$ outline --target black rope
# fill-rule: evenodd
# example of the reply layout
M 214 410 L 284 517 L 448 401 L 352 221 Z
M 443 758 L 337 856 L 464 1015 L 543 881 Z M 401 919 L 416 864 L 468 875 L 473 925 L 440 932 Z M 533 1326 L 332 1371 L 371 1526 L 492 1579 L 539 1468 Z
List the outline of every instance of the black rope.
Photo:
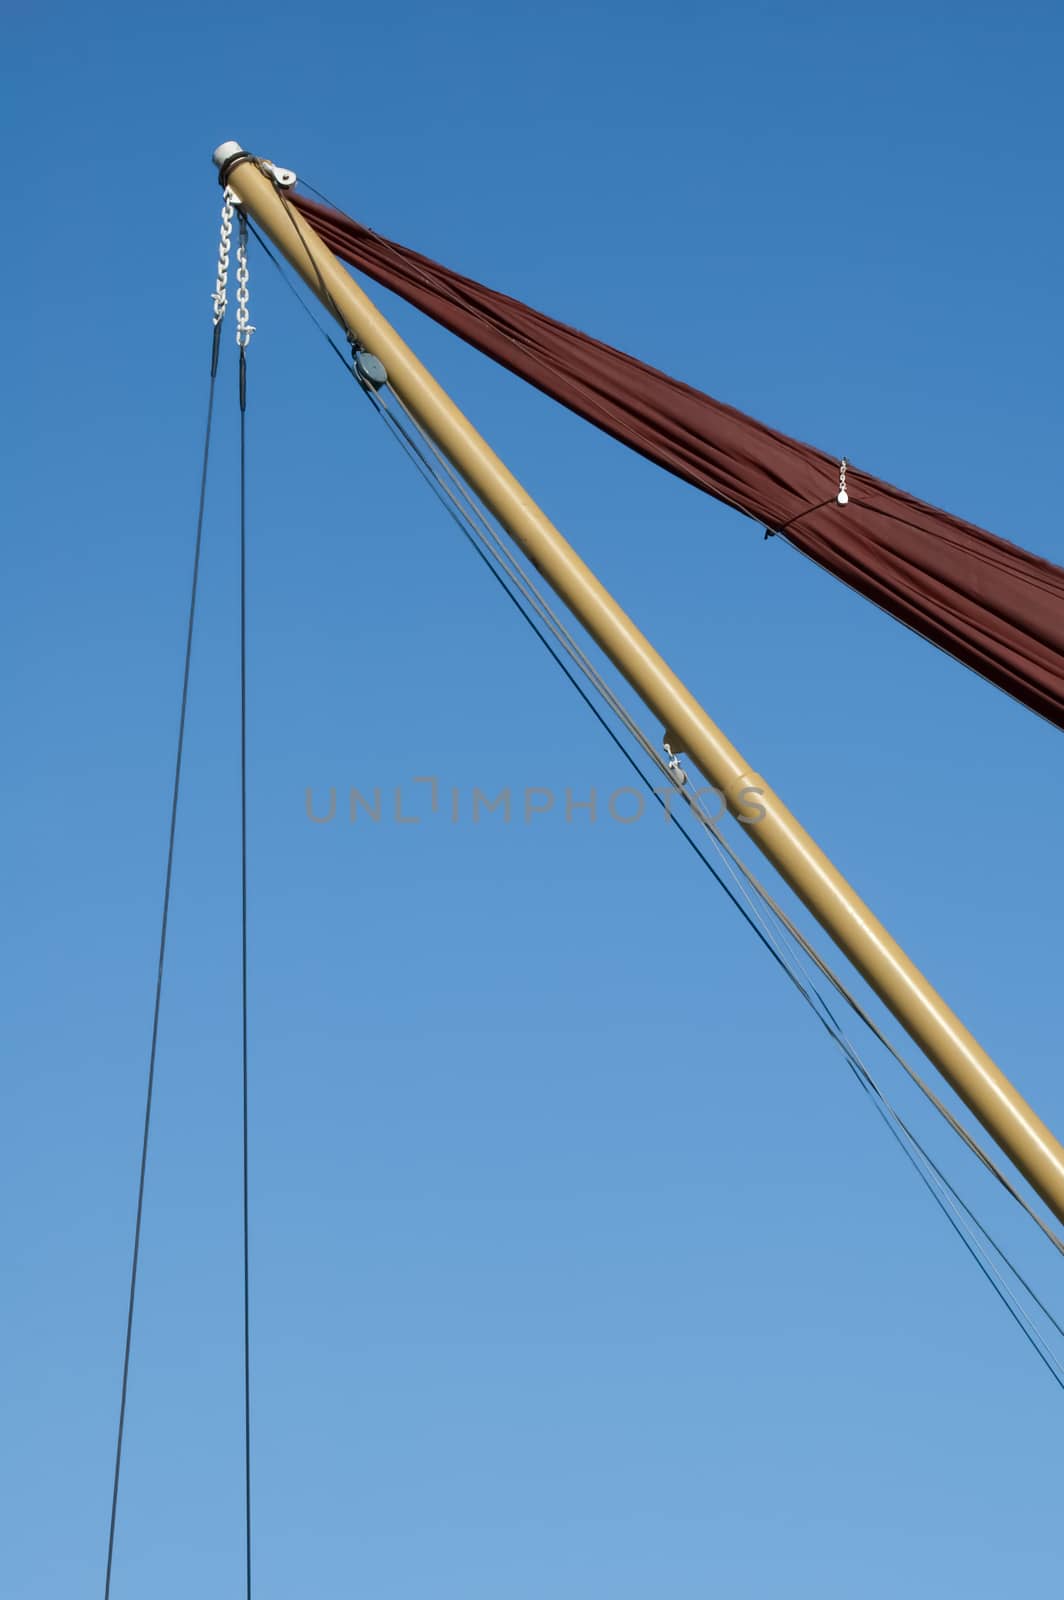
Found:
M 1064 1390 L 1064 1368 L 968 1234 L 957 1212 L 963 1213 L 1060 1337 L 1064 1330 L 1004 1249 L 1000 1246 L 898 1112 L 844 1033 L 821 992 L 792 966 L 739 899 L 601 711 L 570 670 L 520 596 L 485 551 L 465 515 L 447 491 L 413 435 L 368 385 L 361 385 L 373 405 L 497 583 L 539 639 L 601 727 L 746 922 L 765 949 L 811 1007 L 814 1015 L 838 1046 L 860 1086 L 864 1089 L 949 1223 L 1039 1359 L 1060 1388 Z M 768 901 L 769 910 L 776 911 L 775 903 Z
M 367 383 L 360 386 L 421 475 L 425 477 L 482 562 L 536 635 L 622 755 L 671 820 L 787 977 L 795 984 L 840 1049 L 861 1086 L 865 1089 L 949 1222 L 1039 1358 L 1062 1389 L 1064 1381 L 1061 1365 L 965 1230 L 958 1213 L 965 1215 L 1059 1335 L 1062 1328 L 999 1244 L 980 1221 L 892 1105 L 840 1027 L 824 997 L 791 966 L 723 878 L 563 660 L 519 596 L 486 553 L 465 512 L 446 489 L 415 438 Z M 260 237 L 260 242 L 295 297 L 349 372 L 353 372 L 349 361 L 289 281 L 280 263 Z M 863 1022 L 871 1023 L 849 994 L 817 959 Z M 973 1140 L 965 1139 L 995 1176 L 1002 1177 Z M 771 899 L 766 902 L 788 931 L 795 933 Z M 342 322 L 331 296 L 316 273 L 325 296 Z M 872 1024 L 874 1032 L 898 1059 L 897 1053 Z
M 453 503 L 441 493 L 430 466 L 421 455 L 405 427 L 379 400 L 372 388 L 359 384 L 398 442 L 440 499 L 445 510 L 459 528 L 477 556 L 535 634 L 608 737 L 658 804 L 678 827 L 683 837 L 774 959 L 780 961 L 777 952 L 697 842 L 687 831 L 660 792 L 558 653 L 538 623 L 489 558 Z M 353 375 L 350 360 L 299 294 L 285 273 L 280 261 L 252 223 L 251 231 L 298 303 L 336 354 L 349 375 Z
M 112 1574 L 136 1292 L 159 1027 L 180 788 L 206 496 L 221 329 L 220 321 L 213 328 L 210 364 L 210 376 L 189 605 L 169 829 L 147 1083 L 123 1361 L 107 1553 L 104 1600 L 109 1600 Z
M 274 266 L 285 286 L 348 371 L 350 371 L 350 358 L 314 313 L 313 309 L 302 297 L 285 271 L 281 262 L 257 227 L 249 220 L 250 231 L 264 253 Z
M 546 633 L 506 577 L 494 564 L 452 503 L 440 493 L 441 504 L 457 525 L 478 558 L 536 636 L 607 736 L 670 820 L 775 961 L 784 967 L 782 958 L 694 837 L 685 828 L 666 797 L 658 788 L 554 647 Z M 397 440 L 434 490 L 436 481 L 429 465 L 419 453 L 402 424 L 382 404 L 370 388 L 365 391 Z
M 241 938 L 242 1052 L 242 1139 L 244 1404 L 246 1600 L 251 1600 L 252 1579 L 250 1333 L 249 1210 L 248 930 L 247 861 L 247 684 L 246 433 L 247 379 L 246 346 L 242 343 L 239 350 L 239 434 L 240 614 L 240 772 L 241 794 Z M 241 245 L 246 242 L 246 223 L 241 216 Z

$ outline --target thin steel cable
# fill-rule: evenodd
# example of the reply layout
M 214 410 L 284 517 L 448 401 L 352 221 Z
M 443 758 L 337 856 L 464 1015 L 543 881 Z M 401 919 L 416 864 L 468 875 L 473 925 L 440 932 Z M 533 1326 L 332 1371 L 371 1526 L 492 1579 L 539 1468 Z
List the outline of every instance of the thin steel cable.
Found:
M 109 1600 L 112 1576 L 134 1317 L 161 1006 L 183 756 L 206 497 L 221 330 L 220 320 L 213 327 L 208 395 L 184 659 L 182 687 L 174 769 L 149 1058 L 130 1279 L 105 1576 L 104 1600 Z
M 895 1060 L 962 1141 L 1041 1230 L 1058 1251 L 1064 1255 L 1064 1240 L 1050 1227 L 895 1046 L 735 850 L 689 786 L 679 786 L 679 795 L 709 834 L 759 921 L 761 917 L 758 902 L 765 907 Z M 423 429 L 399 395 L 392 391 L 399 407 L 483 531 L 496 556 L 622 723 L 663 775 L 668 779 L 669 767 L 552 608 L 544 594 L 516 562 L 462 478 Z M 754 892 L 752 900 L 740 879 Z
M 865 1087 L 881 1116 L 980 1270 L 1034 1351 L 1059 1387 L 1064 1391 L 1064 1368 L 1033 1323 L 964 1222 L 965 1214 L 1058 1332 L 1060 1327 L 1002 1249 L 997 1244 L 933 1161 L 870 1075 Z
M 1051 1242 L 1058 1253 L 1064 1254 L 1064 1241 L 1039 1214 L 937 1094 L 905 1058 L 734 849 L 716 823 L 701 806 L 689 785 L 678 789 L 682 799 L 710 835 L 734 879 L 743 878 L 754 896 L 741 890 L 761 921 L 758 901 L 765 906 L 846 1003 L 883 1046 L 971 1152 Z M 412 427 L 449 479 L 452 490 L 447 499 L 461 498 L 465 514 L 473 516 L 492 546 L 493 553 L 563 647 L 669 783 L 673 780 L 661 754 L 650 742 L 570 632 L 511 555 L 463 479 L 417 421 L 395 390 L 391 392 Z M 296 289 L 277 258 L 256 230 L 257 238 L 290 292 L 338 357 L 347 373 L 352 374 L 350 361 Z M 338 321 L 344 320 L 315 268 L 320 287 Z M 312 265 L 298 212 L 288 208 Z
M 831 1014 L 821 994 L 797 973 L 775 938 L 757 926 L 667 805 L 669 816 L 811 1006 L 885 1119 L 945 1215 L 1055 1380 L 1064 1388 L 1064 1372 L 976 1238 L 966 1229 L 965 1216 L 1059 1334 L 1061 1326 L 905 1124 Z M 466 487 L 396 394 L 395 399 L 418 437 L 412 436 L 377 393 L 363 384 L 364 392 L 482 558 L 647 787 L 664 804 L 662 797 L 606 722 L 481 547 L 485 540 L 473 523 L 481 522 L 497 557 L 556 636 L 661 771 L 668 772 L 663 761 L 531 582 L 511 558 Z M 724 840 L 704 812 L 699 817 L 716 844 L 723 847 L 771 911 L 818 965 L 980 1159 L 1060 1248 L 1062 1244 L 1016 1192 L 998 1169 L 893 1047 Z M 455 487 L 443 483 L 422 449 L 433 454 Z M 297 294 L 297 298 L 351 372 L 347 360 Z
M 239 409 L 240 644 L 241 925 L 242 1078 L 242 1197 L 243 1219 L 243 1312 L 246 1600 L 251 1600 L 252 1580 L 251 1417 L 250 1346 L 249 1153 L 248 958 L 247 751 L 247 462 L 246 415 L 247 409 L 246 348 L 239 347 Z
M 960 1195 L 892 1104 L 854 1046 L 839 1027 L 822 995 L 802 978 L 774 939 L 770 945 L 771 952 L 808 1003 L 846 1060 L 893 1135 L 917 1170 L 926 1186 L 979 1268 L 1018 1326 L 1058 1386 L 1064 1389 L 1064 1369 L 1008 1285 L 971 1229 L 975 1230 L 994 1253 L 1060 1336 L 1064 1339 L 1064 1330 L 1005 1252 Z M 382 417 L 392 423 L 392 429 L 408 446 L 408 452 L 426 471 L 427 478 L 435 478 L 430 463 L 418 450 L 418 445 L 372 390 L 366 389 Z M 590 704 L 589 699 L 544 637 L 499 574 L 491 569 L 549 651 L 586 702 Z M 762 942 L 767 942 L 765 936 L 736 899 L 704 855 L 698 851 L 704 862 Z M 593 705 L 595 717 L 606 729 L 653 794 L 658 792 L 605 722 Z M 444 484 L 435 480 L 448 510 L 454 500 Z M 779 910 L 767 895 L 771 910 Z M 422 435 L 425 444 L 432 449 L 432 442 Z M 685 829 L 679 831 L 693 843 Z M 671 821 L 679 820 L 669 812 Z
M 554 647 L 533 616 L 522 606 L 520 597 L 510 589 L 503 574 L 498 571 L 479 542 L 464 524 L 456 508 L 441 497 L 441 503 L 459 526 L 475 553 L 541 642 L 591 713 L 648 791 L 672 821 L 676 821 L 661 790 L 657 789 Z M 695 839 L 681 826 L 681 835 L 775 960 L 780 959 L 769 939 L 757 925 Z M 379 405 L 378 397 L 370 390 L 365 391 L 398 442 L 431 485 L 432 477 L 388 409 Z
M 762 932 L 682 826 L 680 830 L 803 997 L 839 1048 L 861 1085 L 919 1173 L 923 1182 L 1029 1343 L 1057 1383 L 1064 1388 L 1064 1370 L 972 1231 L 976 1230 L 1055 1329 L 1064 1336 L 1064 1331 L 1032 1288 L 935 1163 L 889 1101 L 856 1050 L 839 1027 L 822 995 L 797 972 L 769 928 Z M 483 551 L 479 551 L 496 577 L 614 741 L 650 790 L 660 799 L 659 794 L 593 704 Z M 416 442 L 376 396 L 371 394 L 381 414 L 426 476 L 432 481 L 431 465 L 419 454 Z M 445 484 L 434 483 L 447 510 L 461 523 L 454 501 Z
M 277 271 L 283 283 L 298 304 L 341 361 L 346 371 L 350 374 L 350 362 L 348 356 L 315 314 L 312 308 L 302 297 L 285 271 L 282 263 L 253 221 L 247 219 L 251 234 Z

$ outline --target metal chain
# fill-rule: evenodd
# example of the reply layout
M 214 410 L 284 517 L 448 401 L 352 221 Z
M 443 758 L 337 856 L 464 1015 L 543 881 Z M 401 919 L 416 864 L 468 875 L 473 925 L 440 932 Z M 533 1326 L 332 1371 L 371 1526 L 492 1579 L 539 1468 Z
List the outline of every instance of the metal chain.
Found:
M 246 349 L 255 330 L 255 326 L 250 324 L 248 307 L 249 293 L 248 289 L 247 244 L 248 231 L 246 215 L 240 211 L 239 240 L 237 250 L 237 322 L 236 343 L 241 350 Z
M 842 457 L 840 462 L 839 477 L 839 486 L 836 501 L 840 506 L 844 506 L 848 504 L 849 498 L 846 485 L 847 458 Z
M 213 295 L 214 309 L 214 325 L 218 326 L 224 318 L 228 303 L 227 290 L 233 214 L 235 196 L 233 190 L 227 186 L 224 191 L 221 218 L 221 231 L 216 288 Z

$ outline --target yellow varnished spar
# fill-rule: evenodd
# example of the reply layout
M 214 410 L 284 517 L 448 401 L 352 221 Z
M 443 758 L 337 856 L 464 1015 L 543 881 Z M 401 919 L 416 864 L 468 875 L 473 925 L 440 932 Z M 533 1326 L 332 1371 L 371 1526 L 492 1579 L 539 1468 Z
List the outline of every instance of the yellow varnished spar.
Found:
M 1059 1219 L 1064 1223 L 1064 1149 L 763 779 L 753 770 L 377 309 L 304 218 L 288 205 L 269 168 L 247 157 L 238 145 L 226 144 L 214 156 L 240 203 L 352 337 L 385 364 L 390 386 L 564 602 L 619 669 L 669 734 L 673 749 L 685 751 L 747 829 L 751 837 Z

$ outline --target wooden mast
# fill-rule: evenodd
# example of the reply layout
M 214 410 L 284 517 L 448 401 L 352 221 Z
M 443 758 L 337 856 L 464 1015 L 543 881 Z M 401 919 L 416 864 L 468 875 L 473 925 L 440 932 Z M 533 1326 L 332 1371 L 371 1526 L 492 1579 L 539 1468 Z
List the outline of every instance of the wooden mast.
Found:
M 288 204 L 270 166 L 228 142 L 215 151 L 215 162 L 240 204 L 287 259 L 350 338 L 384 363 L 391 388 L 628 681 L 668 733 L 673 750 L 686 752 L 762 851 L 1058 1218 L 1064 1223 L 1064 1148 L 920 972 L 771 788 L 750 766 L 378 310 L 305 219 Z

